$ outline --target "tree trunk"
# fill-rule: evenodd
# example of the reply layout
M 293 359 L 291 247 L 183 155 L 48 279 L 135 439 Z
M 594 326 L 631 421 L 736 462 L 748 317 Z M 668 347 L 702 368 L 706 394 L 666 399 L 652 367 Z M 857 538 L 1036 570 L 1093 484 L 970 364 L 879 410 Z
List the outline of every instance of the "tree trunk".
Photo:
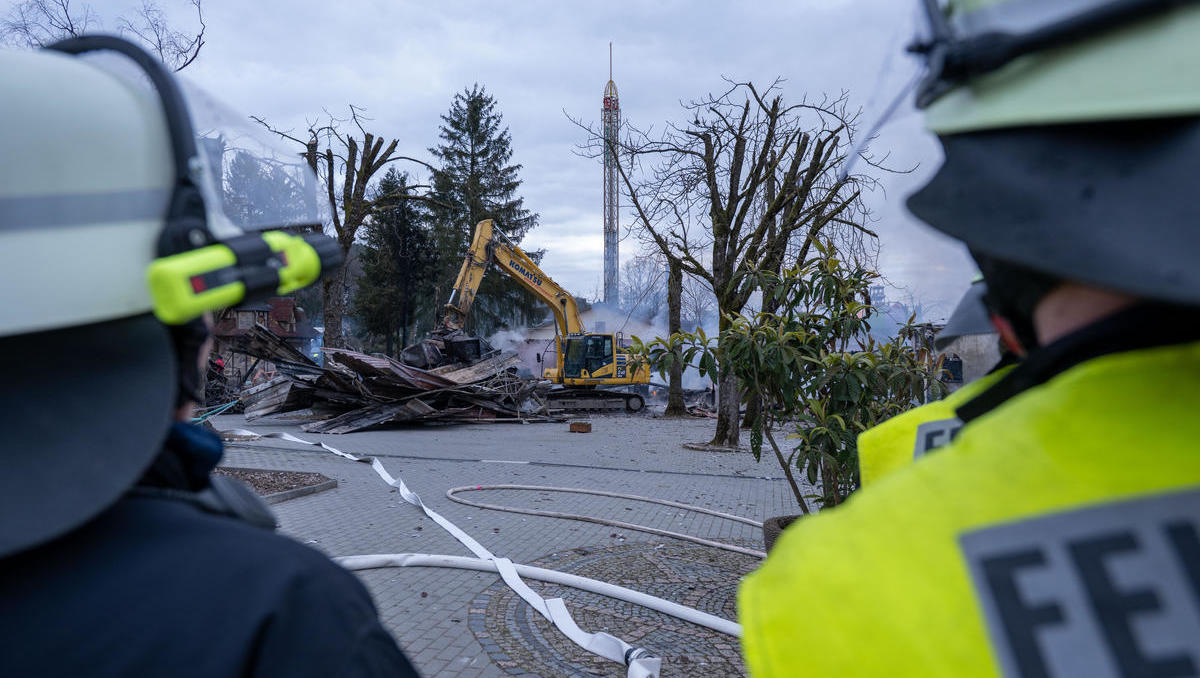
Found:
M 834 467 L 827 462 L 821 462 L 821 472 L 822 492 L 824 496 L 823 507 L 830 507 L 838 505 L 840 501 L 839 475 Z
M 728 362 L 727 352 L 718 337 L 717 357 L 719 376 L 717 387 L 717 413 L 716 432 L 710 445 L 725 447 L 737 447 L 739 443 L 739 418 L 741 401 L 737 378 Z M 729 305 L 718 295 L 717 306 L 719 317 L 718 328 L 719 336 L 731 327 Z
M 722 368 L 722 374 L 718 386 L 717 421 L 716 433 L 710 444 L 715 446 L 730 447 L 737 447 L 739 443 L 739 426 L 740 400 L 737 376 L 726 368 Z
M 410 310 L 409 291 L 408 281 L 406 280 L 402 290 L 401 319 L 400 328 L 401 338 L 400 349 L 402 350 L 408 346 L 408 330 L 409 318 L 411 314 Z
M 762 415 L 762 397 L 757 393 L 750 393 L 747 401 L 746 414 L 742 424 L 744 429 L 753 429 L 757 421 Z M 768 206 L 775 201 L 776 191 L 775 174 L 772 172 L 767 175 L 764 201 Z M 774 313 L 777 309 L 778 304 L 770 290 L 763 290 L 762 313 Z M 777 237 L 777 229 L 775 219 L 768 220 L 767 241 L 772 243 Z M 780 258 L 778 265 L 774 265 L 774 273 L 779 274 L 782 262 Z M 776 154 L 772 150 L 771 159 L 771 166 L 775 165 L 777 161 Z
M 770 422 L 764 422 L 763 431 L 792 490 L 795 498 L 800 506 L 803 514 L 808 515 L 810 511 L 798 482 L 792 470 L 792 465 L 790 459 L 785 458 L 773 436 L 770 429 Z
M 674 335 L 680 332 L 681 325 L 682 270 L 679 261 L 671 258 L 669 262 L 668 287 L 668 330 L 670 335 Z M 676 358 L 672 365 L 669 376 L 668 402 L 665 414 L 669 416 L 684 416 L 686 412 L 683 396 L 682 379 L 683 367 L 680 354 L 676 351 Z
M 343 286 L 346 266 L 342 266 L 334 272 L 323 279 L 322 284 L 325 331 L 323 341 L 323 346 L 331 348 L 345 348 L 345 341 L 342 331 L 342 321 L 344 314 L 344 293 Z
M 753 428 L 756 422 L 761 415 L 761 397 L 756 393 L 751 393 L 747 399 L 746 412 L 741 424 L 741 428 L 749 430 Z

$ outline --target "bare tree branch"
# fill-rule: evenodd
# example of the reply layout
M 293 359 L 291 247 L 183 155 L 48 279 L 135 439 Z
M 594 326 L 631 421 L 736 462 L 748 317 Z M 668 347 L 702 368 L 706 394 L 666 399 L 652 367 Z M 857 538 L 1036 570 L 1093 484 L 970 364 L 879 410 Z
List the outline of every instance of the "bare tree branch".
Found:
M 0 41 L 15 46 L 34 48 L 41 47 L 66 38 L 76 37 L 101 27 L 100 19 L 89 4 L 79 3 L 73 6 L 71 0 L 23 0 L 13 5 L 6 16 L 0 20 Z
M 72 4 L 71 0 L 22 0 L 12 6 L 8 13 L 0 22 L 0 42 L 31 48 L 42 47 L 66 38 L 75 37 L 104 28 L 100 19 L 89 3 Z M 204 44 L 206 25 L 200 0 L 188 0 L 195 10 L 199 27 L 193 32 L 176 30 L 170 26 L 164 12 L 154 0 L 143 0 L 141 6 L 130 15 L 117 16 L 115 20 L 117 31 L 138 41 L 171 69 L 179 71 L 194 62 Z

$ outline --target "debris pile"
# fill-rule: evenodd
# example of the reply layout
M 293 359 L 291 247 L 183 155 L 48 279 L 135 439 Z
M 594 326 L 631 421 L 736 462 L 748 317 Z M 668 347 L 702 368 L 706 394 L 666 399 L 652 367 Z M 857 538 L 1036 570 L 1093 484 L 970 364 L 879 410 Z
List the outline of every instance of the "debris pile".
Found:
M 318 433 L 346 433 L 389 424 L 412 422 L 500 422 L 565 421 L 547 408 L 545 397 L 546 385 L 516 376 L 517 355 L 498 353 L 470 364 L 455 363 L 432 369 L 422 369 L 388 358 L 342 349 L 324 348 L 325 366 L 321 367 L 260 325 L 235 340 L 232 350 L 274 363 L 279 377 L 244 390 L 240 397 L 248 420 L 276 413 L 298 412 L 314 420 L 302 426 L 303 431 Z
M 701 389 L 684 389 L 683 394 L 685 407 L 688 414 L 695 417 L 717 419 L 715 387 Z

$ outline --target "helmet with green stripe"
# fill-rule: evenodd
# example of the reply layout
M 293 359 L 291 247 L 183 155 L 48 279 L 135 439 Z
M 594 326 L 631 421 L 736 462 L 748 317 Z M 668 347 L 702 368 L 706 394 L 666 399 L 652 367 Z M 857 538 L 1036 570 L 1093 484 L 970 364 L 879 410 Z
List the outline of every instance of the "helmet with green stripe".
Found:
M 197 90 L 190 89 L 143 49 L 117 36 L 76 37 L 36 51 L 0 50 L 0 317 L 0 353 L 6 360 L 0 398 L 0 514 L 11 517 L 0 529 L 0 556 L 27 549 L 69 531 L 111 505 L 141 476 L 160 450 L 182 400 L 195 400 L 200 355 L 207 330 L 201 315 L 255 295 L 284 293 L 310 283 L 340 261 L 340 250 L 329 237 L 273 229 L 320 226 L 314 179 L 294 148 L 276 152 L 240 120 Z
M 933 227 L 967 243 L 989 282 L 989 299 L 1012 302 L 1005 315 L 1026 315 L 1038 298 L 1061 280 L 1072 280 L 1140 297 L 1185 305 L 1200 305 L 1200 269 L 1193 260 L 1200 247 L 1200 202 L 1193 197 L 1200 146 L 1200 3 L 1193 0 L 949 0 L 922 0 L 927 29 L 908 49 L 922 57 L 925 71 L 917 86 L 916 105 L 923 109 L 927 127 L 938 134 L 946 157 L 936 176 L 907 200 L 912 212 Z M 1025 286 L 1015 292 L 998 278 Z
M 918 92 L 918 105 L 924 107 L 927 127 L 938 134 L 952 134 L 998 128 L 1193 115 L 1200 111 L 1200 6 L 1193 2 L 1153 0 L 952 0 L 944 5 L 931 0 L 925 3 L 931 37 L 910 47 L 928 55 L 929 71 Z

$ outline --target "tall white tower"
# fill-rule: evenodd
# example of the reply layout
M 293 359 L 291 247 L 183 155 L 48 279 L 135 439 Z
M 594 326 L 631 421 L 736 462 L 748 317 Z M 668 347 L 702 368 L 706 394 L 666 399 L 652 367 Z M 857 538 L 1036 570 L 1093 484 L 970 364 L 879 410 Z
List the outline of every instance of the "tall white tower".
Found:
M 603 203 L 604 259 L 603 282 L 604 303 L 612 308 L 620 305 L 619 280 L 619 222 L 618 157 L 617 151 L 619 139 L 620 111 L 617 88 L 612 78 L 612 46 L 610 42 L 610 78 L 604 90 L 602 117 L 605 148 L 603 158 Z

